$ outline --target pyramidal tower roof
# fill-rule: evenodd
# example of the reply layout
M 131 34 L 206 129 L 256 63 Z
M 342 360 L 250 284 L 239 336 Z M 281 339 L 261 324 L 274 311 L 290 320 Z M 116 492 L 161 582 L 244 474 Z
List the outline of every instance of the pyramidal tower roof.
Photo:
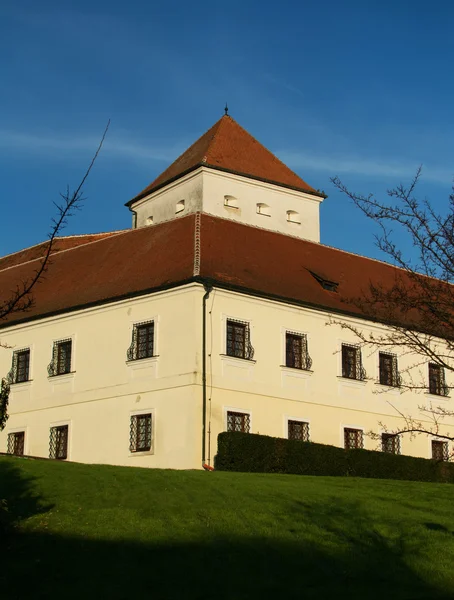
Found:
M 237 123 L 232 117 L 226 114 L 195 142 L 150 184 L 128 203 L 128 205 L 190 172 L 202 166 L 243 176 L 314 194 L 323 197 L 324 195 L 310 186 Z

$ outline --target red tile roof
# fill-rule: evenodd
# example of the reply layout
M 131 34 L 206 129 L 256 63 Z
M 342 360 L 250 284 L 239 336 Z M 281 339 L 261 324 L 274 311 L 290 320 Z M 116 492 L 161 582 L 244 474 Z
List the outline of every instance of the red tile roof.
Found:
M 261 180 L 323 196 L 292 171 L 244 129 L 231 116 L 225 115 L 217 122 L 148 186 L 127 204 L 128 205 L 200 166 L 203 166 L 238 174 L 251 178 Z
M 336 312 L 361 314 L 361 310 L 351 301 L 368 290 L 371 283 L 393 286 L 400 270 L 381 262 L 345 252 L 316 243 L 205 214 L 200 214 L 200 277 L 213 282 L 220 287 L 228 287 L 243 291 Z M 183 284 L 194 279 L 195 247 L 195 224 L 196 216 L 192 214 L 164 223 L 112 235 L 57 253 L 54 257 L 45 278 L 34 290 L 35 305 L 26 313 L 18 313 L 9 319 L 9 323 L 27 320 L 55 313 L 69 311 L 89 305 L 146 293 Z M 18 284 L 33 273 L 37 262 L 31 261 L 0 272 L 0 302 L 14 290 Z M 323 279 L 338 283 L 337 292 L 327 291 L 311 273 Z

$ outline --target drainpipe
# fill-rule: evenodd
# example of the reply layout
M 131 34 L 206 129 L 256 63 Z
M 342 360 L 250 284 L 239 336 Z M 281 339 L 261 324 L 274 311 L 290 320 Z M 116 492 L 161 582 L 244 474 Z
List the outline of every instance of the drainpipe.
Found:
M 202 465 L 205 469 L 208 465 L 205 464 L 206 458 L 206 408 L 207 404 L 206 375 L 206 303 L 212 290 L 212 286 L 208 284 L 204 283 L 205 293 L 203 297 L 202 316 Z

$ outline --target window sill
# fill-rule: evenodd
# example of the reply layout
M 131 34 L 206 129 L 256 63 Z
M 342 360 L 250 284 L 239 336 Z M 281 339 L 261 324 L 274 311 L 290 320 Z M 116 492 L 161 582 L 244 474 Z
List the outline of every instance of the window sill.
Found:
M 452 398 L 449 396 L 434 394 L 429 392 L 425 392 L 424 395 L 430 398 L 436 400 L 449 400 Z
M 139 369 L 143 369 L 154 365 L 157 363 L 159 356 L 155 355 L 150 357 L 131 360 L 126 361 L 126 365 L 133 370 Z
M 131 458 L 139 456 L 145 456 L 154 455 L 154 449 L 152 448 L 153 449 L 143 451 L 131 452 L 129 454 L 129 458 Z
M 311 375 L 314 371 L 309 369 L 304 369 L 297 367 L 292 367 L 285 365 L 280 365 L 280 368 L 285 371 L 287 371 L 293 373 L 298 373 Z
M 384 392 L 389 393 L 396 395 L 399 395 L 403 392 L 401 392 L 401 387 L 399 386 L 394 386 L 383 384 L 379 382 L 375 382 L 375 384 L 380 390 L 380 392 Z
M 14 385 L 14 389 L 24 389 L 31 386 L 31 383 L 34 381 L 30 379 L 25 381 L 19 382 L 14 382 L 9 384 L 12 388 Z
M 258 212 L 255 214 L 261 215 L 259 216 L 272 217 L 270 216 L 272 215 Z
M 248 363 L 255 364 L 257 361 L 253 359 L 244 358 L 240 357 L 233 356 L 225 354 L 220 354 L 221 358 L 236 361 L 234 362 Z
M 48 381 L 53 382 L 58 381 L 62 381 L 72 379 L 74 378 L 76 372 L 74 371 L 70 371 L 72 372 L 56 375 L 48 376 Z
M 355 379 L 341 376 L 337 376 L 337 379 L 341 382 L 347 384 L 351 384 L 351 385 L 356 387 L 360 386 L 364 386 L 367 382 L 366 380 Z

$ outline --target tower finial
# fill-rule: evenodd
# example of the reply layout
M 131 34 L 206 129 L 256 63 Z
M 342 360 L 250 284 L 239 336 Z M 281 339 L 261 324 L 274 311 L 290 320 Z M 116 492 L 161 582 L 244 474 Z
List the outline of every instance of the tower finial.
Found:
M 228 107 L 227 102 L 226 102 L 224 110 L 225 112 L 226 117 L 228 114 L 228 109 L 229 111 Z

